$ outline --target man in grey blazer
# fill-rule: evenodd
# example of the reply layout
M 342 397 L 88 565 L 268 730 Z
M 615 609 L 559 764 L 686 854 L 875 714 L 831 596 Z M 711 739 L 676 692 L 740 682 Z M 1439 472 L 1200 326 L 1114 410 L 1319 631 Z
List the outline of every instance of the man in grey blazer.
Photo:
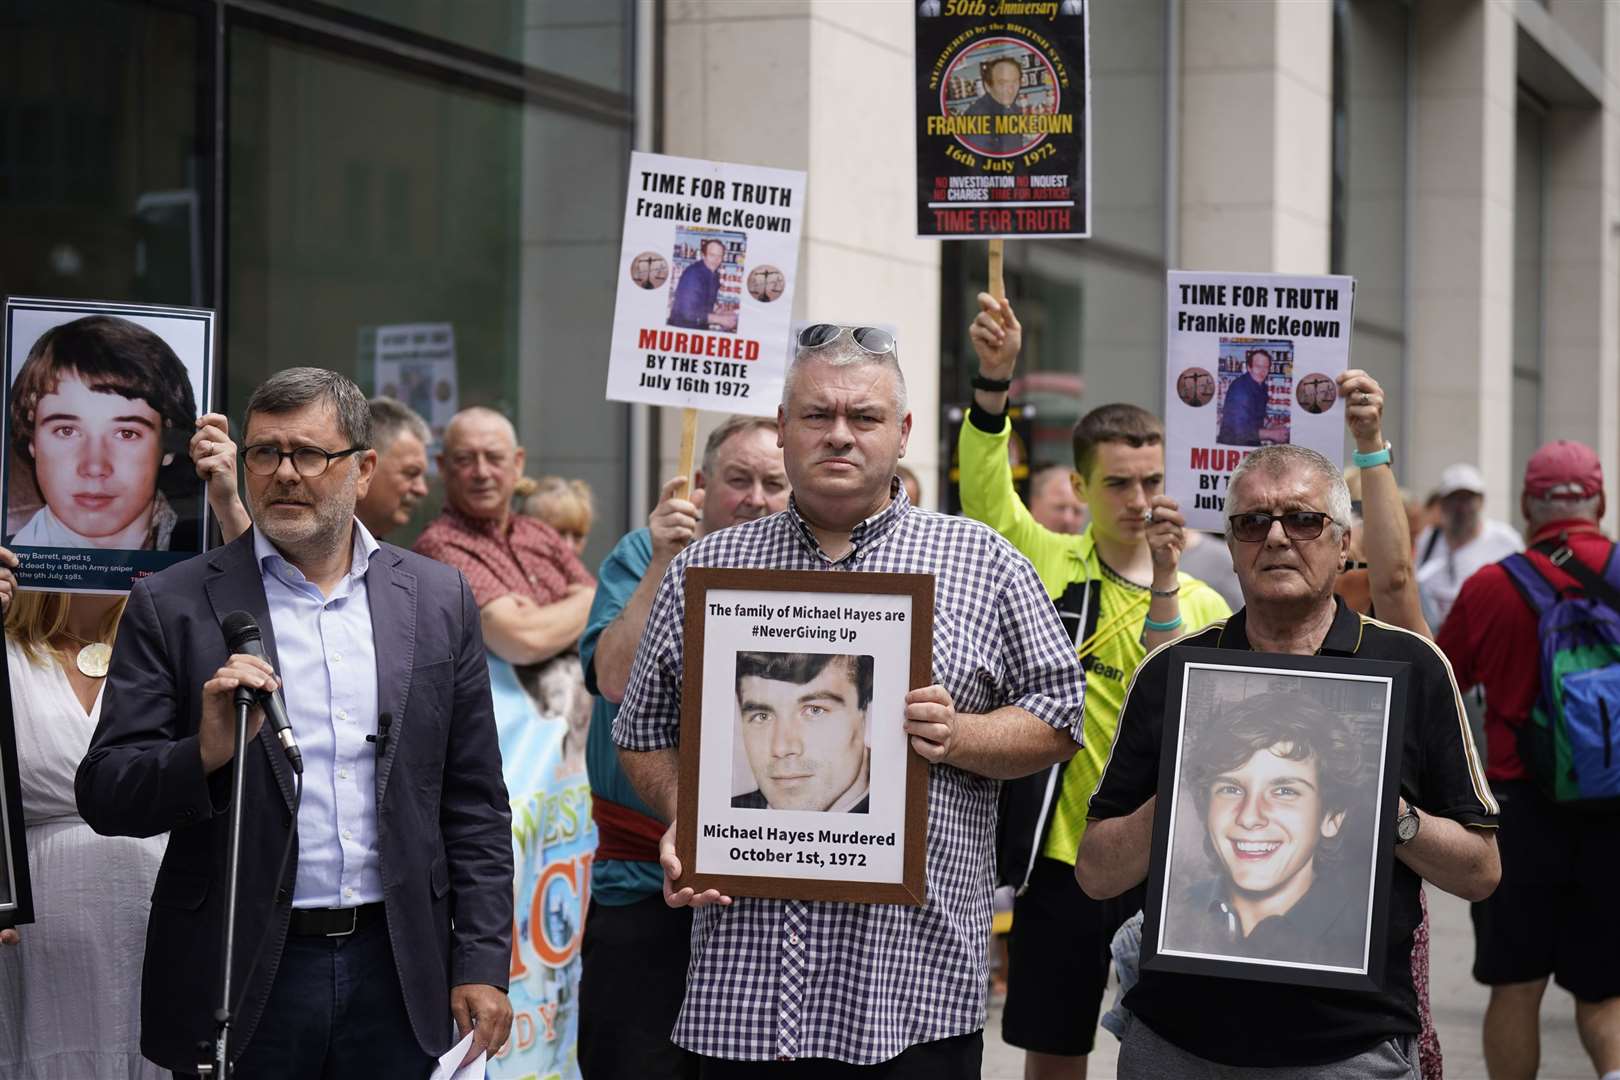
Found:
M 459 571 L 375 540 L 353 516 L 375 466 L 366 400 L 350 379 L 316 368 L 281 371 L 253 392 L 244 423 L 245 494 L 256 525 L 235 541 L 135 584 L 113 652 L 98 729 L 77 774 L 77 801 L 85 820 L 104 835 L 171 835 L 153 895 L 143 979 L 142 1053 L 183 1075 L 207 1058 L 221 965 L 235 688 L 279 690 L 304 759 L 304 785 L 287 873 L 276 881 L 279 859 L 293 827 L 294 772 L 257 707 L 250 720 L 233 989 L 232 1059 L 239 1078 L 339 1075 L 425 1078 L 451 1042 L 451 1025 L 476 1033 L 468 1057 L 503 1046 L 513 1016 L 505 993 L 511 953 L 513 875 L 510 824 L 477 607 Z M 269 660 L 228 652 L 219 622 L 239 610 L 257 619 Z

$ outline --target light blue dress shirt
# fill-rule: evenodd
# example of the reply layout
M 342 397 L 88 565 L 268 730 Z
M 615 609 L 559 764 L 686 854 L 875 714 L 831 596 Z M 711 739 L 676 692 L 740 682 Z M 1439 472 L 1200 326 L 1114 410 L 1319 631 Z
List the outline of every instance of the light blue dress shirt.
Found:
M 376 746 L 365 737 L 377 733 L 378 676 L 365 573 L 379 544 L 356 519 L 351 570 L 327 598 L 254 526 L 254 547 L 267 599 L 288 720 L 304 757 L 304 788 L 298 818 L 298 860 L 293 898 L 294 908 L 352 907 L 382 900 L 375 790 Z

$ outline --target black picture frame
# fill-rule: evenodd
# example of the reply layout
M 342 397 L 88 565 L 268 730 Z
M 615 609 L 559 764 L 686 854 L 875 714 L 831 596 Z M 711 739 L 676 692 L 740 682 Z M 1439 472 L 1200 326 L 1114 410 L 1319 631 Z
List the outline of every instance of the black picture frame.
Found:
M 1349 990 L 1382 989 L 1393 869 L 1394 823 L 1399 795 L 1409 665 L 1347 657 L 1285 655 L 1188 647 L 1170 651 L 1159 781 L 1142 940 L 1143 969 Z M 1200 767 L 1198 742 L 1235 703 L 1258 694 L 1289 693 L 1288 687 L 1316 702 L 1309 715 L 1331 714 L 1341 721 L 1338 730 L 1355 734 L 1358 785 L 1339 785 L 1348 808 L 1333 827 L 1338 869 L 1333 888 L 1317 896 L 1294 929 L 1300 950 L 1291 956 L 1274 951 L 1289 939 L 1269 932 L 1263 944 L 1230 939 L 1240 921 L 1229 863 L 1223 871 L 1208 812 L 1192 802 L 1187 772 Z M 1275 834 L 1265 811 L 1242 810 L 1232 818 L 1227 831 L 1259 828 L 1263 843 Z M 1309 916 L 1323 910 L 1325 898 L 1340 904 L 1331 933 L 1308 938 Z M 1340 936 L 1345 925 L 1357 926 L 1356 907 L 1364 887 L 1367 901 L 1353 962 L 1344 962 L 1352 943 Z M 1283 839 L 1262 854 L 1242 854 L 1234 838 L 1231 859 L 1267 859 L 1291 849 L 1293 834 L 1279 825 Z M 1310 864 L 1315 885 L 1320 841 L 1327 825 L 1311 835 Z M 1206 883 L 1195 878 L 1199 861 L 1184 850 L 1195 830 Z M 1372 700 L 1383 704 L 1374 745 Z M 1297 789 L 1280 788 L 1280 799 L 1299 798 Z M 1230 785 L 1233 792 L 1247 791 L 1240 782 Z M 1301 896 L 1282 913 L 1295 911 Z
M 20 785 L 20 777 L 8 664 L 0 664 L 0 830 L 5 836 L 4 852 L 0 854 L 0 928 L 10 928 L 35 921 Z

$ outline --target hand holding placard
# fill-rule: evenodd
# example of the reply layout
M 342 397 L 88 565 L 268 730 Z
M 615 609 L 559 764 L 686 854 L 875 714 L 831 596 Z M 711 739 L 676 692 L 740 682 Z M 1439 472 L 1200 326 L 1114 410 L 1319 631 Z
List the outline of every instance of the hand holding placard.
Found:
M 931 764 L 944 763 L 953 749 L 957 723 L 957 716 L 951 696 L 943 686 L 935 685 L 910 690 L 905 697 L 906 704 L 904 729 L 908 735 L 911 748 Z
M 979 360 L 979 374 L 986 379 L 1011 381 L 1021 347 L 1022 327 L 1005 297 L 998 298 L 988 293 L 979 293 L 978 300 L 981 310 L 970 326 L 969 333 Z M 993 413 L 1005 412 L 1009 391 L 975 389 L 975 402 L 980 408 Z
M 690 499 L 682 494 L 688 487 L 687 475 L 678 475 L 667 480 L 660 492 L 659 501 L 648 521 L 654 564 L 664 566 L 693 540 L 696 534 L 703 495 L 701 489 L 692 492 Z
M 709 889 L 697 894 L 691 887 L 676 888 L 674 884 L 683 875 L 683 868 L 676 851 L 676 824 L 673 820 L 659 841 L 660 861 L 664 874 L 662 886 L 665 903 L 671 908 L 688 907 L 701 907 L 716 903 L 728 907 L 732 902 L 731 897 L 721 894 L 717 889 Z
M 1340 374 L 1337 379 L 1339 396 L 1346 402 L 1346 424 L 1356 443 L 1357 450 L 1362 453 L 1373 453 L 1384 448 L 1381 424 L 1384 396 L 1380 385 L 1362 369 L 1349 369 Z
M 1175 499 L 1167 495 L 1161 494 L 1153 497 L 1150 508 L 1151 519 L 1146 534 L 1153 566 L 1153 585 L 1155 589 L 1167 590 L 1176 587 L 1180 559 L 1185 549 L 1185 520 Z

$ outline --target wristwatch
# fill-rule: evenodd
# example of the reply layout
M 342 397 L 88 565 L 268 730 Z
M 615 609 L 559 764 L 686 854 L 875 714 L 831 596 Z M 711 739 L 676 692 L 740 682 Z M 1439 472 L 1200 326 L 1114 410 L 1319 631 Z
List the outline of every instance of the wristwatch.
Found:
M 1415 807 L 1408 803 L 1405 811 L 1398 816 L 1395 823 L 1395 844 L 1400 845 L 1410 842 L 1418 833 L 1420 824 L 1420 818 Z

